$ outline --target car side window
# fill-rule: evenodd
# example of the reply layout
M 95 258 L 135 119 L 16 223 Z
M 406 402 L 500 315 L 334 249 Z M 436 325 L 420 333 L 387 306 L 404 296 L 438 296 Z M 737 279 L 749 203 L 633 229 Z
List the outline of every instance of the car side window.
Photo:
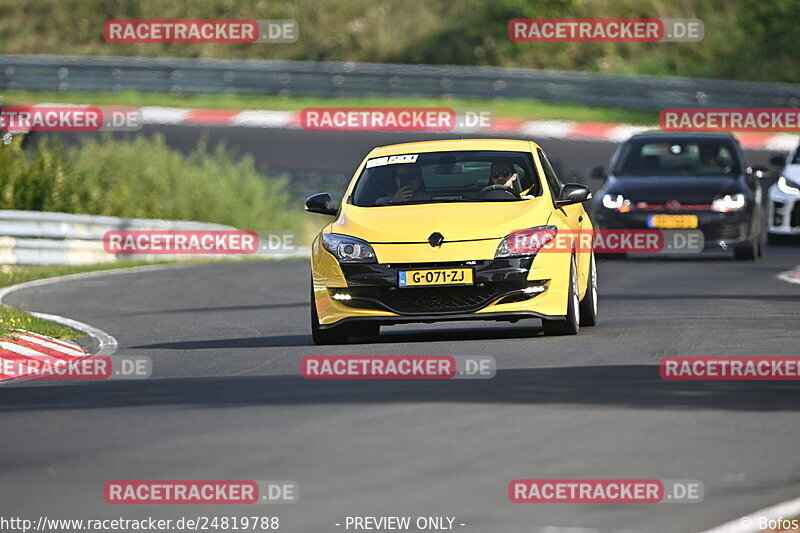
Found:
M 558 197 L 563 186 L 542 150 L 538 148 L 538 154 L 544 171 L 545 177 L 551 192 L 551 194 L 554 200 Z

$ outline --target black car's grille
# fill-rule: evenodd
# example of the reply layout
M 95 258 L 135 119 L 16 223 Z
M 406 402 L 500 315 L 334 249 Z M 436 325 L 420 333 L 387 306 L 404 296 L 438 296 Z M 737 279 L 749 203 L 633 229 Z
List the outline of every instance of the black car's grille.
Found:
M 705 240 L 709 241 L 726 240 L 736 240 L 746 236 L 746 230 L 744 230 L 741 224 L 733 222 L 729 223 L 722 222 L 724 223 L 712 224 L 703 227 L 703 232 Z

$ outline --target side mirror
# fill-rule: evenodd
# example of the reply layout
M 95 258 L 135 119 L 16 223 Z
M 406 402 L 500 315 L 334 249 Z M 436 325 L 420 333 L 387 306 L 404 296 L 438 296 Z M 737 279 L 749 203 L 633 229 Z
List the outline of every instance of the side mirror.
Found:
M 559 195 L 555 203 L 557 207 L 560 207 L 584 202 L 590 200 L 592 197 L 590 190 L 587 186 L 581 184 L 569 183 L 563 186 Z
M 588 176 L 593 179 L 601 180 L 605 178 L 605 174 L 603 166 L 597 165 L 599 166 L 594 166 L 587 169 Z
M 777 167 L 784 167 L 786 163 L 786 159 L 785 157 L 781 155 L 775 154 L 770 157 L 769 161 L 770 165 Z
M 327 193 L 322 193 L 316 194 L 308 198 L 305 203 L 305 210 L 309 212 L 327 215 L 336 215 L 337 209 L 330 194 L 326 192 Z

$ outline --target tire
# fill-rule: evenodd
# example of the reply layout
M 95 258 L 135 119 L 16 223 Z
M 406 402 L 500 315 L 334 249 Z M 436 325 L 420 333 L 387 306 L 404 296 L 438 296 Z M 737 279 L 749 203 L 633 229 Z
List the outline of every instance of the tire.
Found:
M 579 312 L 580 320 L 579 325 L 589 327 L 597 325 L 597 305 L 598 301 L 597 284 L 597 274 L 594 253 L 590 257 L 590 266 L 589 277 L 587 283 L 587 290 L 582 301 L 580 303 Z
M 743 245 L 736 246 L 734 249 L 734 260 L 751 261 L 756 261 L 758 254 L 758 243 L 757 239 L 754 239 Z
M 378 337 L 380 330 L 380 324 L 376 322 L 360 322 L 348 326 L 350 329 L 349 335 L 353 337 Z
M 570 280 L 568 294 L 568 302 L 566 318 L 553 320 L 546 319 L 542 319 L 542 323 L 544 335 L 548 336 L 565 335 L 574 335 L 578 333 L 581 319 L 580 316 L 580 302 L 578 301 L 577 280 L 577 269 L 575 263 L 575 258 L 573 254 L 570 269 Z
M 767 240 L 770 245 L 781 245 L 786 244 L 786 240 L 785 236 L 780 234 L 768 233 Z
M 311 293 L 310 309 L 311 313 L 311 327 L 313 342 L 317 345 L 334 345 L 347 343 L 349 339 L 349 329 L 344 325 L 321 329 L 316 309 L 314 295 L 312 286 Z

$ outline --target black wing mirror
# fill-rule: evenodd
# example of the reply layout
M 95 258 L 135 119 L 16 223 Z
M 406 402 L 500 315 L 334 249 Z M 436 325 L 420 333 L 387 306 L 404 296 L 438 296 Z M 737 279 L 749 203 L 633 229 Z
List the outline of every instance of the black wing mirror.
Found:
M 588 176 L 593 179 L 601 180 L 605 178 L 605 174 L 603 166 L 600 165 L 591 167 L 587 170 Z
M 769 161 L 770 165 L 777 167 L 784 167 L 786 162 L 786 158 L 785 157 L 781 155 L 775 154 L 770 157 Z
M 322 193 L 316 194 L 308 198 L 305 203 L 305 210 L 309 212 L 327 215 L 336 215 L 337 209 L 330 194 L 326 192 L 327 193 Z
M 559 195 L 555 203 L 557 207 L 560 207 L 584 202 L 590 200 L 592 197 L 590 190 L 587 186 L 581 184 L 569 183 L 563 186 Z

